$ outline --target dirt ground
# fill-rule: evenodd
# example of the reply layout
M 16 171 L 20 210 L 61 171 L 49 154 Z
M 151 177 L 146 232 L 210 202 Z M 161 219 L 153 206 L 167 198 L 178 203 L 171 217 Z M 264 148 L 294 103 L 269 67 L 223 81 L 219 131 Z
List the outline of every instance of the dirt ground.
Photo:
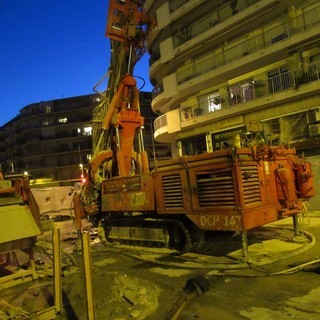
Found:
M 320 248 L 318 241 L 320 218 L 315 217 L 303 224 L 307 235 L 305 242 L 295 243 L 291 241 L 293 235 L 291 219 L 259 228 L 249 233 L 249 257 L 243 261 L 241 254 L 241 243 L 238 235 L 219 233 L 209 236 L 207 252 L 215 255 L 193 254 L 180 255 L 167 249 L 154 250 L 100 243 L 95 230 L 88 225 L 84 229 L 91 234 L 92 281 L 95 319 L 99 320 L 108 319 L 116 320 L 139 319 L 165 320 L 174 319 L 186 320 L 199 319 L 205 320 L 218 319 L 257 319 L 261 320 L 276 319 L 320 319 L 320 309 L 315 302 L 320 299 L 320 280 L 317 271 L 304 272 L 293 270 L 294 266 L 317 259 Z M 47 230 L 39 239 L 35 254 L 39 279 L 0 290 L 0 319 L 48 319 L 39 317 L 40 312 L 54 305 L 54 290 L 52 274 L 52 232 Z M 59 319 L 88 319 L 85 289 L 84 268 L 81 246 L 71 220 L 55 222 L 55 228 L 59 228 L 61 233 L 62 267 L 62 286 L 63 312 L 55 317 Z M 192 290 L 186 291 L 186 284 L 190 280 L 206 279 L 205 288 L 198 281 Z M 183 310 L 177 310 L 182 304 Z M 177 311 L 179 315 L 174 318 Z

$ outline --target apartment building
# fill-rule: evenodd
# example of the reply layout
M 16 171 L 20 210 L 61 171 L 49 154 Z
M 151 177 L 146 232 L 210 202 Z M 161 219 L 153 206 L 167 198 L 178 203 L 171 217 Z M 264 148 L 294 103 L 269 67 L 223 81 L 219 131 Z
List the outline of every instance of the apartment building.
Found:
M 92 155 L 92 119 L 93 111 L 102 101 L 103 97 L 98 94 L 87 95 L 30 104 L 22 108 L 17 116 L 0 128 L 0 162 L 5 173 L 15 172 L 19 173 L 26 171 L 31 175 L 32 179 L 50 179 L 56 181 L 77 180 L 81 179 L 82 168 L 87 167 Z M 156 116 L 151 110 L 151 92 L 141 92 L 140 97 L 141 114 L 145 117 L 144 139 L 151 164 L 154 156 L 165 158 L 171 155 L 167 145 L 154 145 L 153 140 L 153 129 L 152 124 Z
M 173 0 L 146 0 L 145 7 L 149 16 L 157 20 L 157 26 L 150 37 L 148 45 L 150 49 L 150 79 L 154 86 L 152 105 L 152 109 L 160 115 L 155 121 L 155 140 L 161 142 L 171 143 L 174 156 L 207 152 L 221 149 L 226 145 L 246 146 L 263 143 L 274 144 L 283 144 L 297 149 L 299 153 L 308 156 L 320 154 L 320 3 L 316 0 L 297 0 L 287 1 L 265 0 Z

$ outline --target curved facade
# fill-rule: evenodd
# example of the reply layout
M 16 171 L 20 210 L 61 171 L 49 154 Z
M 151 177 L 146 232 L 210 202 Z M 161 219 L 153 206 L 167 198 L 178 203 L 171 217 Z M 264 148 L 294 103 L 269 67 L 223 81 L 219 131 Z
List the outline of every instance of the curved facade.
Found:
M 201 153 L 220 149 L 223 143 L 235 145 L 251 143 L 264 140 L 271 144 L 282 143 L 294 146 L 306 155 L 320 154 L 318 143 L 320 131 L 320 97 L 320 4 L 315 0 L 295 1 L 253 0 L 224 1 L 186 0 L 163 1 L 147 0 L 145 5 L 149 15 L 157 20 L 157 27 L 149 39 L 150 59 L 150 78 L 154 86 L 152 109 L 160 115 L 155 122 L 155 139 L 160 142 L 172 143 L 174 155 Z

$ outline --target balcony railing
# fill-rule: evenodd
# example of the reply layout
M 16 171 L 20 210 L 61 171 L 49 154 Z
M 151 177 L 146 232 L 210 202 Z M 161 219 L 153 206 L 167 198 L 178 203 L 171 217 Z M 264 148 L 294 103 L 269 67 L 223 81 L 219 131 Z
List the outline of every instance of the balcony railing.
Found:
M 180 108 L 181 114 L 181 121 L 186 121 L 199 116 L 226 109 L 260 98 L 286 90 L 295 88 L 308 83 L 320 80 L 320 63 L 316 63 L 284 73 L 265 80 L 261 80 L 244 83 L 237 85 L 233 85 L 231 91 L 229 87 L 224 89 L 224 91 L 230 91 L 224 95 L 217 94 L 213 99 L 207 101 L 206 106 L 202 103 L 190 106 L 184 106 Z
M 269 47 L 278 42 L 288 39 L 294 35 L 298 34 L 319 26 L 320 22 L 320 6 L 313 10 L 309 11 L 278 26 L 249 39 L 245 40 L 238 44 L 227 49 L 223 47 L 221 52 L 199 62 L 194 61 L 191 67 L 177 73 L 178 84 L 181 84 L 189 80 L 206 73 L 221 66 L 223 66 L 231 62 L 238 60 L 243 57 L 249 55 L 262 49 Z
M 236 6 L 237 7 L 233 7 L 231 3 L 219 9 L 218 10 L 197 22 L 190 25 L 186 25 L 181 31 L 173 37 L 173 44 L 174 48 L 184 43 L 202 33 L 222 22 L 237 13 L 247 8 L 251 5 L 261 0 L 238 0 Z
M 154 122 L 154 130 L 156 131 L 165 126 L 167 126 L 167 119 L 166 114 L 159 116 Z

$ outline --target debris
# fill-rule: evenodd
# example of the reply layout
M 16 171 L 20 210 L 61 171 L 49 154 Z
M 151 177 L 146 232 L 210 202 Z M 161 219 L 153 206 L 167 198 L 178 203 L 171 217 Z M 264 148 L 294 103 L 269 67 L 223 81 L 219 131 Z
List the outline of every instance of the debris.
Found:
M 129 319 L 129 318 L 142 320 L 143 319 L 147 319 L 151 314 L 157 310 L 160 292 L 160 289 L 151 282 L 147 280 L 125 275 L 125 274 L 120 275 L 115 273 L 108 292 L 103 295 L 103 297 L 96 299 L 96 305 L 98 306 L 102 305 L 105 306 L 103 309 L 98 307 L 96 310 L 96 316 L 100 319 Z

